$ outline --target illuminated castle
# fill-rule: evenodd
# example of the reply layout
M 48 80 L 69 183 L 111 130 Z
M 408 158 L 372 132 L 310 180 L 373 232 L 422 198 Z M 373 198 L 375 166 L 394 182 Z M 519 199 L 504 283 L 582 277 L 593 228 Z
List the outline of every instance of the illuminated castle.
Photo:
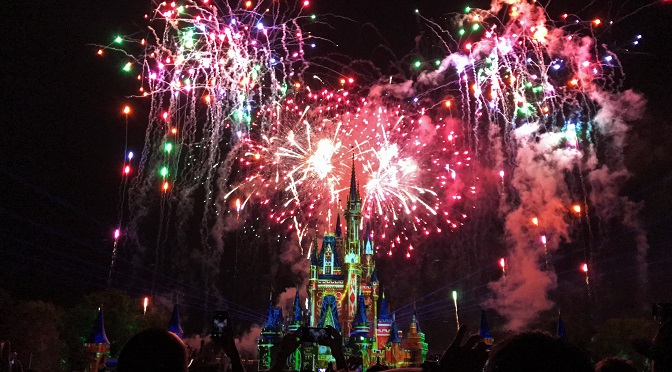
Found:
M 311 247 L 309 281 L 307 286 L 308 300 L 307 310 L 302 309 L 298 291 L 294 302 L 293 313 L 288 319 L 283 318 L 281 309 L 273 307 L 272 300 L 269 306 L 268 318 L 258 342 L 259 356 L 259 370 L 271 368 L 282 337 L 287 332 L 297 330 L 300 326 L 319 327 L 333 326 L 342 334 L 344 341 L 344 351 L 346 359 L 353 356 L 362 358 L 364 370 L 378 361 L 391 367 L 417 366 L 424 362 L 427 352 L 427 344 L 415 316 L 404 342 L 395 320 L 389 314 L 384 294 L 380 293 L 374 258 L 374 248 L 368 223 L 364 235 L 360 240 L 361 212 L 362 202 L 358 189 L 353 162 L 350 186 L 346 209 L 343 213 L 346 225 L 344 234 L 341 224 L 340 213 L 337 217 L 334 232 L 325 234 L 320 249 L 316 236 Z M 326 366 L 333 359 L 327 347 L 304 343 L 287 362 L 289 369 L 315 371 Z

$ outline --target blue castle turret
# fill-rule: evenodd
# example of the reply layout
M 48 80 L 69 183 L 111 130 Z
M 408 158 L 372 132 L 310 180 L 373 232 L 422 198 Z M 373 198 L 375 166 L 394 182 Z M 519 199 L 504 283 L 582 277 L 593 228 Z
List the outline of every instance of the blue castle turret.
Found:
M 98 310 L 98 314 L 93 326 L 92 330 L 84 343 L 91 344 L 110 344 L 105 332 L 103 310 L 101 306 Z
M 486 345 L 491 346 L 494 344 L 494 339 L 489 329 L 488 320 L 487 322 L 486 314 L 484 310 L 482 310 L 481 313 L 481 319 L 479 331 L 479 335 L 484 341 Z
M 288 329 L 291 331 L 296 331 L 303 323 L 303 316 L 300 301 L 299 289 L 297 288 L 294 300 L 292 317 Z
M 98 310 L 98 314 L 93 326 L 92 331 L 86 339 L 84 344 L 87 362 L 84 370 L 87 372 L 97 372 L 102 364 L 103 365 L 110 349 L 110 343 L 106 335 L 104 324 L 104 320 L 102 306 Z
M 174 305 L 174 308 L 172 314 L 171 319 L 168 326 L 168 330 L 176 335 L 180 338 L 184 337 L 183 336 L 183 331 L 180 324 L 178 305 Z
M 358 297 L 357 308 L 354 319 L 352 325 L 353 331 L 351 335 L 357 334 L 356 335 L 364 337 L 368 337 L 369 331 L 369 324 L 366 312 L 365 301 L 364 296 L 360 293 Z
M 567 341 L 567 336 L 565 327 L 564 323 L 560 314 L 559 314 L 558 318 L 556 336 L 560 339 L 564 341 Z

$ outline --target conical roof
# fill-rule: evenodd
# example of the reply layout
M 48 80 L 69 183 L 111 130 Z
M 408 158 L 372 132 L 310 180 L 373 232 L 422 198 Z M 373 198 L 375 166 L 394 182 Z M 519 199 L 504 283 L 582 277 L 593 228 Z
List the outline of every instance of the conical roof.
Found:
M 294 302 L 293 313 L 293 317 L 292 319 L 294 323 L 301 323 L 303 319 L 301 310 L 300 301 L 299 288 L 297 288 L 295 297 Z
M 340 213 L 338 213 L 337 216 L 335 227 L 335 236 L 338 238 L 342 237 L 342 228 L 340 218 Z
M 479 331 L 479 335 L 484 341 L 487 345 L 493 345 L 494 341 L 494 339 L 490 331 L 489 326 L 487 319 L 486 314 L 484 310 L 482 310 L 481 313 L 481 318 Z
M 101 306 L 98 310 L 98 314 L 93 326 L 92 330 L 85 342 L 89 344 L 110 344 L 109 340 L 108 340 L 105 332 L 103 311 Z
M 178 305 L 174 305 L 174 308 L 172 314 L 171 319 L 169 323 L 168 330 L 176 335 L 180 338 L 184 337 L 183 336 L 183 331 L 181 327 L 179 315 Z
M 558 317 L 556 336 L 557 334 L 557 337 L 563 340 L 567 340 L 567 336 L 566 331 L 563 320 L 562 319 L 560 314 Z
M 378 319 L 379 323 L 391 323 L 392 320 L 389 313 L 387 304 L 386 301 L 385 294 L 383 291 L 380 310 L 378 315 Z

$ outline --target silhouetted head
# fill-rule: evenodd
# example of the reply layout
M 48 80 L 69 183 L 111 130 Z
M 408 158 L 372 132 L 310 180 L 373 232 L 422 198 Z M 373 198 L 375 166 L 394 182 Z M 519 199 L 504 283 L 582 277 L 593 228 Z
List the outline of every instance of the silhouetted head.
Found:
M 181 340 L 174 334 L 166 330 L 156 328 L 142 331 L 131 338 L 124 346 L 118 358 L 117 372 L 187 372 L 187 351 L 185 346 Z
M 630 361 L 616 357 L 610 357 L 602 360 L 595 365 L 595 372 L 638 372 L 634 365 Z
M 485 368 L 485 372 L 593 372 L 593 367 L 587 355 L 581 350 L 559 339 L 554 338 L 547 333 L 535 331 L 522 333 L 513 336 L 495 345 L 488 358 Z

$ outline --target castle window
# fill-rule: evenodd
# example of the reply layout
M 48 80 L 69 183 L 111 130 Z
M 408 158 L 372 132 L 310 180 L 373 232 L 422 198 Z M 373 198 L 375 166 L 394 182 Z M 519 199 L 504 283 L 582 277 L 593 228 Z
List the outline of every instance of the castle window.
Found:
M 332 251 L 330 247 L 327 247 L 325 254 L 324 265 L 324 274 L 331 275 L 333 274 L 333 255 Z

